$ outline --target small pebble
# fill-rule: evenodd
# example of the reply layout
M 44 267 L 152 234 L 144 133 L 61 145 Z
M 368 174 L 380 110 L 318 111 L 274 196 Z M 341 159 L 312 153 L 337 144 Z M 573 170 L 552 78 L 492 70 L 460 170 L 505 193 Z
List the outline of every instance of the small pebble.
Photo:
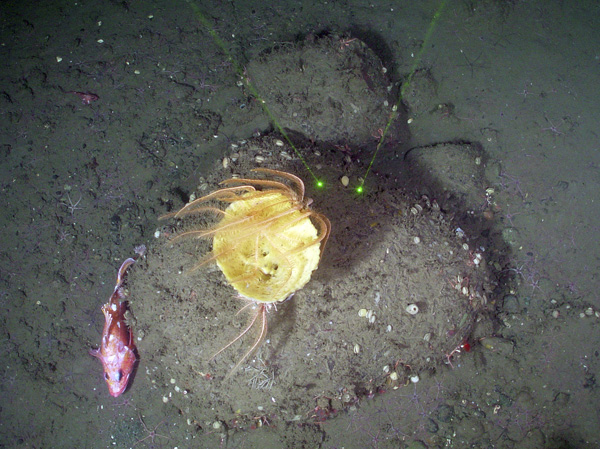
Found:
M 520 309 L 519 302 L 518 298 L 514 295 L 510 294 L 503 296 L 502 308 L 505 312 L 510 313 L 517 313 Z

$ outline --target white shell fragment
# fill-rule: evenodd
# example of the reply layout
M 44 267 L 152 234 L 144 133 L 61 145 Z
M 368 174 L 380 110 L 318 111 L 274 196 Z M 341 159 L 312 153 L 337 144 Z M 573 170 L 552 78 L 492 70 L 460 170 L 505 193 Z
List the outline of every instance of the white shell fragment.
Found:
M 414 215 L 418 215 L 419 214 L 423 211 L 423 207 L 419 204 L 416 204 L 410 208 L 410 212 Z
M 344 175 L 345 176 L 342 176 L 340 180 L 343 186 L 346 187 L 349 185 L 349 180 L 348 176 Z
M 357 354 L 360 352 L 360 346 L 359 344 L 355 344 L 353 348 L 354 353 Z
M 416 315 L 419 311 L 419 309 L 417 305 L 415 304 L 410 304 L 405 308 L 406 312 L 412 315 Z
M 585 311 L 585 315 L 590 316 L 594 315 L 594 311 L 592 307 L 588 307 Z

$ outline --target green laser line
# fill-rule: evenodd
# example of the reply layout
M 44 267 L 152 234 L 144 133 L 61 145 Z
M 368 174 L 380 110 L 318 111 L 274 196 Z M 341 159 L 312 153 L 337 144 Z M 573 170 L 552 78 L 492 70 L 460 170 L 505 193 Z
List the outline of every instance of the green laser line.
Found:
M 316 183 L 317 187 L 321 188 L 324 184 L 322 180 L 318 179 L 313 172 L 306 161 L 277 120 L 268 107 L 265 100 L 263 100 L 245 72 L 228 50 L 224 41 L 219 36 L 195 3 L 190 1 L 189 4 L 198 19 L 207 30 L 217 45 L 225 54 L 227 59 L 233 66 L 236 72 L 245 82 L 248 88 L 251 93 L 261 105 L 267 115 L 279 132 L 285 139 L 293 149 Z
M 381 148 L 391 125 L 398 115 L 398 108 L 399 108 L 405 93 L 409 86 L 430 40 L 434 30 L 448 1 L 449 0 L 443 0 L 434 15 L 426 32 L 423 43 L 413 63 L 406 82 L 401 86 L 399 98 L 394 106 L 393 106 L 387 123 L 383 129 L 374 153 L 363 177 L 360 183 L 356 188 L 356 193 L 362 193 L 364 189 L 364 183 Z

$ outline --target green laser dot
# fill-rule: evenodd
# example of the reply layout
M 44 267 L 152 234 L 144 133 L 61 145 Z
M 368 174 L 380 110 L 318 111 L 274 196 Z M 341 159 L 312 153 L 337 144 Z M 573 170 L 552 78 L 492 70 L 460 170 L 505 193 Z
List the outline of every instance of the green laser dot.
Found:
M 360 194 L 361 193 L 363 192 L 363 186 L 361 186 L 363 185 L 359 186 L 356 188 L 356 192 Z

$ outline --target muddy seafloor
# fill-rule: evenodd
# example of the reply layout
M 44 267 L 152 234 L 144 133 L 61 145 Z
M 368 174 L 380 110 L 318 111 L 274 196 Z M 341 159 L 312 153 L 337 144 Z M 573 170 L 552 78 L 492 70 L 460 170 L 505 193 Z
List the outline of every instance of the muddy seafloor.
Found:
M 593 16 L 583 5 L 488 1 L 471 10 L 466 1 L 443 14 L 429 47 L 421 45 L 432 12 L 430 4 L 358 9 L 332 2 L 319 6 L 318 21 L 302 10 L 263 5 L 254 12 L 233 1 L 214 11 L 218 32 L 248 73 L 237 73 L 209 33 L 184 6 L 128 2 L 14 5 L 3 29 L 2 147 L 3 248 L 0 275 L 2 318 L 1 443 L 7 447 L 423 447 L 567 448 L 597 446 L 597 278 L 594 274 L 598 215 L 593 205 L 598 183 L 593 118 L 596 108 L 590 82 Z M 269 342 L 226 385 L 221 379 L 252 342 L 252 335 L 207 364 L 208 357 L 242 329 L 248 314 L 234 315 L 242 306 L 215 266 L 189 271 L 210 242 L 180 241 L 171 248 L 165 234 L 182 228 L 175 222 L 157 222 L 157 217 L 184 204 L 191 194 L 217 188 L 216 182 L 261 164 L 295 172 L 305 179 L 316 210 L 338 220 L 320 267 L 307 287 L 269 316 Z M 350 343 L 360 332 L 405 344 L 411 335 L 388 333 L 383 320 L 401 321 L 402 314 L 392 315 L 388 303 L 413 287 L 406 278 L 385 279 L 380 285 L 400 284 L 400 292 L 385 291 L 366 277 L 392 272 L 387 262 L 401 255 L 411 261 L 413 246 L 400 246 L 392 237 L 411 238 L 415 229 L 423 228 L 418 257 L 428 256 L 428 240 L 452 240 L 458 227 L 464 230 L 470 250 L 481 250 L 487 267 L 478 274 L 502 277 L 486 308 L 471 316 L 470 344 L 446 359 L 446 346 L 438 346 L 434 364 L 409 364 L 397 355 L 407 348 L 392 348 L 390 353 L 370 351 L 378 359 L 362 373 L 347 371 L 354 360 L 364 367 L 370 347 L 355 354 L 342 345 L 330 346 L 338 328 Z M 103 318 L 100 309 L 112 292 L 117 268 L 143 242 L 149 254 L 133 268 L 128 279 L 141 364 L 128 391 L 118 398 L 109 397 L 99 362 L 87 353 L 99 344 Z M 270 146 L 268 139 L 281 139 L 243 78 L 248 75 L 298 143 L 298 148 L 332 189 L 315 191 L 310 175 L 291 152 L 258 154 L 258 146 L 250 151 L 255 161 L 235 162 L 241 139 Z M 322 43 L 332 61 L 310 68 L 292 52 L 327 28 L 344 34 Z M 401 106 L 380 151 L 374 155 L 380 127 L 386 124 L 398 92 L 417 66 L 405 95 L 408 114 Z M 353 187 L 376 155 L 363 197 L 341 188 L 338 178 L 347 173 Z M 333 67 L 341 85 L 311 82 L 321 67 Z M 212 332 L 200 342 L 202 327 L 181 337 L 186 313 Z M 255 65 L 287 79 L 283 85 L 264 85 Z M 292 376 L 304 379 L 289 401 L 279 399 Z M 416 203 L 423 207 L 412 227 L 404 221 Z M 357 301 L 345 311 L 338 308 L 345 290 Z M 349 388 L 344 381 L 327 397 L 324 390 L 338 380 L 361 379 Z M 164 288 L 172 271 L 172 292 L 141 284 L 147 278 Z M 371 325 L 355 311 L 362 305 L 376 316 Z M 314 377 L 323 389 L 310 398 L 308 377 Z M 355 295 L 347 272 L 356 276 L 365 290 Z M 97 93 L 99 99 L 84 104 L 75 92 Z M 291 356 L 308 372 L 285 371 Z M 349 87 L 336 101 L 320 95 Z M 399 371 L 400 388 L 394 392 L 390 370 Z M 490 4 L 511 5 L 505 14 L 496 14 Z M 441 214 L 429 208 L 424 195 L 440 204 Z M 371 395 L 365 385 L 377 385 L 387 393 Z M 343 204 L 362 215 L 339 215 Z M 235 414 L 237 403 L 257 410 Z M 368 116 L 359 109 L 362 101 L 369 102 Z M 463 343 L 453 331 L 447 343 Z M 321 14 L 321 8 L 338 8 L 334 14 Z M 315 358 L 326 358 L 320 373 Z M 225 171 L 221 162 L 226 155 L 231 163 Z M 269 405 L 249 404 L 250 396 Z M 415 372 L 421 381 L 406 385 Z M 425 57 L 414 66 L 421 48 Z

